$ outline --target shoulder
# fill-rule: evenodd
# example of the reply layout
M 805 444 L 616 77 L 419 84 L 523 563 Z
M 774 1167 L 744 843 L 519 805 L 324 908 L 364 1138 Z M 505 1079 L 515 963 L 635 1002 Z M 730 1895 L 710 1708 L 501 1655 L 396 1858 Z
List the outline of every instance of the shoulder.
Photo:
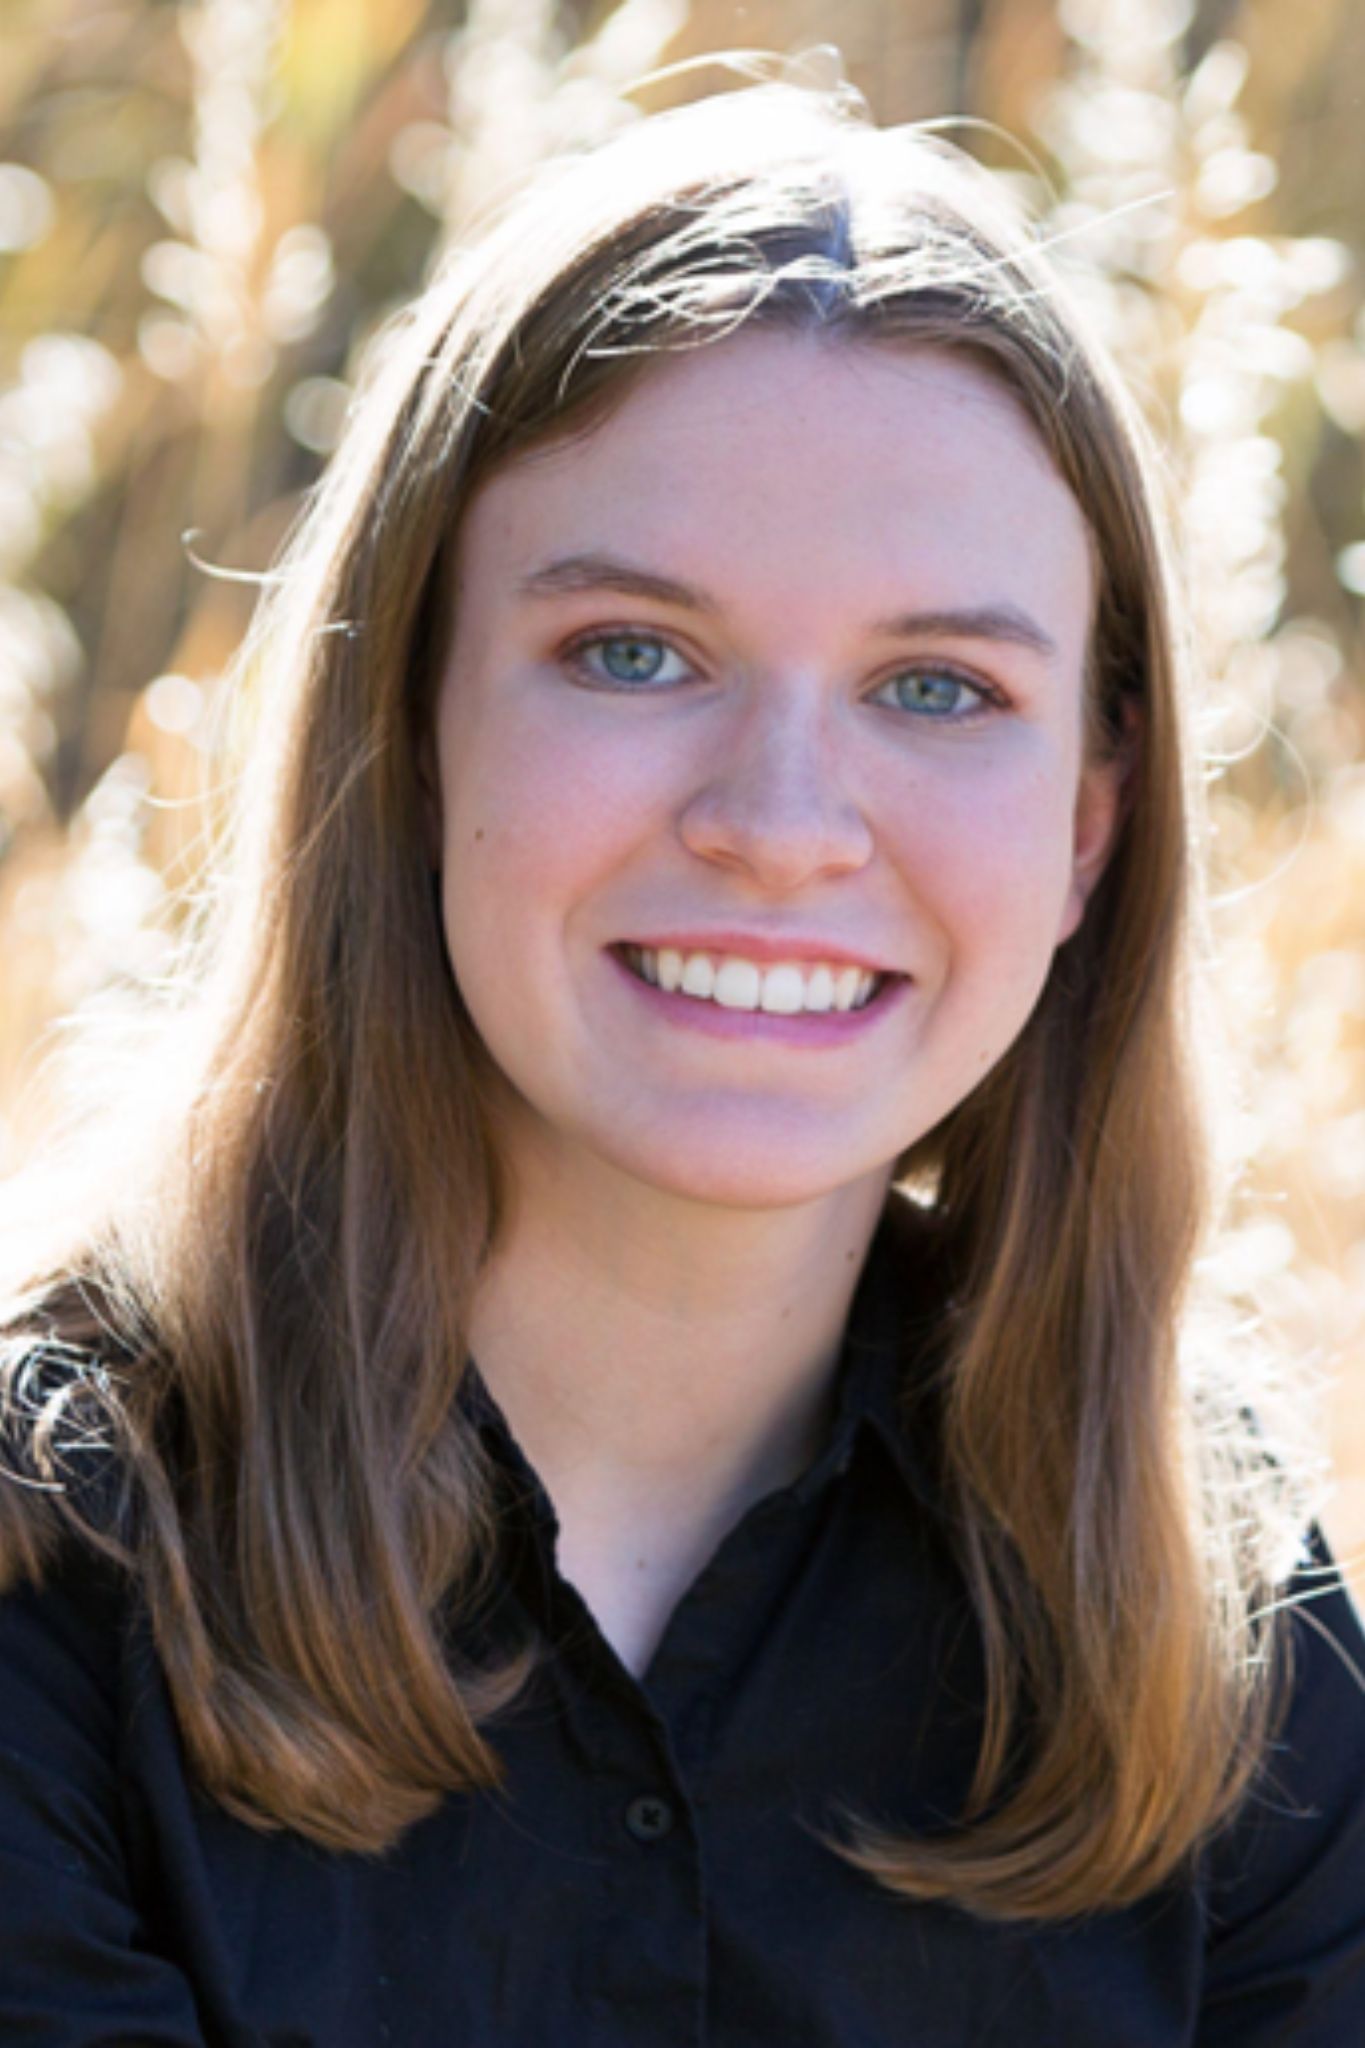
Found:
M 1281 1712 L 1256 1777 L 1234 1817 L 1207 1850 L 1205 1875 L 1212 1992 L 1234 2012 L 1271 1996 L 1288 1999 L 1287 2011 L 1322 1994 L 1315 1981 L 1324 1971 L 1351 1994 L 1350 2012 L 1365 2018 L 1365 1636 L 1359 1614 L 1319 1528 L 1313 1528 L 1298 1568 L 1281 1595 L 1277 1617 L 1284 1655 Z
M 132 1466 L 124 1445 L 116 1369 L 98 1355 L 54 1336 L 27 1334 L 0 1338 L 0 1588 L 46 1578 L 58 1557 L 85 1549 L 127 1562 L 132 1531 L 134 1490 Z
M 1278 1716 L 1259 1772 L 1224 1847 L 1224 1875 L 1229 1884 L 1246 1875 L 1246 1845 L 1281 1836 L 1289 1853 L 1297 1840 L 1305 1848 L 1315 1825 L 1351 1814 L 1360 1828 L 1362 1848 L 1362 1909 L 1365 1905 L 1365 1636 L 1359 1612 L 1320 1527 L 1309 1531 L 1300 1561 L 1275 1605 L 1282 1665 Z
M 14 1574 L 0 1592 L 0 1744 L 12 1738 L 15 1714 L 56 1715 L 77 1696 L 95 1710 L 99 1702 L 111 1706 L 136 1603 L 134 1583 L 127 1571 L 92 1545 L 70 1538 L 56 1544 L 37 1573 Z
M 90 1822 L 114 1863 L 120 1756 L 128 1690 L 129 1660 L 141 1640 L 135 1582 L 129 1571 L 76 1527 L 59 1523 L 36 1560 L 9 1549 L 0 1600 L 0 1832 L 9 1854 L 25 1843 L 34 1872 L 48 1867 Z M 0 1506 L 12 1506 L 10 1481 L 0 1479 Z
M 130 1479 L 111 1416 L 108 1371 L 93 1355 L 53 1339 L 7 1341 L 0 1353 L 0 1783 L 5 1800 L 49 1795 L 42 1787 L 78 1785 L 101 1777 L 116 1746 L 120 1690 L 137 1598 L 131 1544 Z

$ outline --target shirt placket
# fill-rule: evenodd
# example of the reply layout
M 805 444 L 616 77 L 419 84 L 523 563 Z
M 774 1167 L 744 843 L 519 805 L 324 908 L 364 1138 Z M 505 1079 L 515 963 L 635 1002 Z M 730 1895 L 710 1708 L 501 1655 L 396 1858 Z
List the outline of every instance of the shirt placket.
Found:
M 622 1665 L 577 1589 L 556 1568 L 557 1517 L 539 1478 L 506 1433 L 499 1440 L 518 1530 L 513 1574 L 518 1602 L 552 1645 L 549 1663 L 569 1752 L 586 1764 L 595 1930 L 573 1972 L 586 2036 L 599 2048 L 706 2048 L 709 2041 L 707 1779 L 713 1740 L 724 1718 L 726 1698 L 800 1562 L 828 1482 L 848 1464 L 851 1417 L 804 1480 L 754 1505 L 722 1542 L 672 1613 L 645 1676 L 639 1681 Z

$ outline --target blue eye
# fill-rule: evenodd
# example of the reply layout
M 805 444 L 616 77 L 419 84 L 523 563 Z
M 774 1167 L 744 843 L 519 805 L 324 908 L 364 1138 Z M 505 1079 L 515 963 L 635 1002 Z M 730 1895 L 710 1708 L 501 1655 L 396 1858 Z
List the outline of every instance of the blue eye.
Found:
M 974 684 L 947 669 L 917 668 L 904 670 L 889 680 L 877 695 L 892 692 L 893 707 L 947 722 L 961 719 L 981 709 L 990 699 L 990 693 L 982 686 Z
M 594 683 L 628 689 L 679 681 L 690 672 L 681 657 L 662 640 L 649 634 L 622 632 L 599 635 L 579 641 L 570 651 L 570 661 Z

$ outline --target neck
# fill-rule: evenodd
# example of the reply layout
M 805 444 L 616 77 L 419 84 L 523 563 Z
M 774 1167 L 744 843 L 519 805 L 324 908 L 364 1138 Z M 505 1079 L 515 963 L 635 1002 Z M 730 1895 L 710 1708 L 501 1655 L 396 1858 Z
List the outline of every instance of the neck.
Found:
M 877 1174 L 818 1200 L 760 1212 L 693 1203 L 617 1175 L 601 1162 L 536 1161 L 536 1173 L 517 1175 L 507 1229 L 475 1292 L 470 1342 L 480 1370 L 563 1518 L 567 1508 L 595 1517 L 725 1516 L 798 1474 L 817 1452 L 829 1423 L 837 1363 L 851 1299 L 885 1196 L 888 1176 Z

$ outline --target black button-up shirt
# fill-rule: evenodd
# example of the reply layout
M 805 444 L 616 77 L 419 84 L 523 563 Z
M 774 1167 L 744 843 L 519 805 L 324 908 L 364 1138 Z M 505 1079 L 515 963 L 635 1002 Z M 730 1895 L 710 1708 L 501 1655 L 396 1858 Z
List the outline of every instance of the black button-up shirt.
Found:
M 554 1509 L 474 1372 L 463 1398 L 499 1457 L 514 1537 L 499 1602 L 479 1630 L 540 1636 L 548 1650 L 529 1687 L 489 1731 L 508 1768 L 499 1792 L 452 1798 L 382 1858 L 329 1854 L 289 1834 L 252 1831 L 204 1799 L 188 1773 L 143 1613 L 108 1567 L 76 1557 L 47 1588 L 0 1601 L 0 2042 L 23 2048 L 635 2048 L 1060 2048 L 1362 2048 L 1365 2031 L 1365 1640 L 1336 1583 L 1305 1576 L 1314 1600 L 1295 1620 L 1298 1668 L 1292 1711 L 1257 1793 L 1190 1873 L 1133 1908 L 1046 1927 L 990 1924 L 949 1906 L 905 1904 L 847 1866 L 822 1841 L 843 1807 L 901 1830 L 941 1825 L 961 1808 L 978 1737 L 981 1674 L 976 1638 L 920 1447 L 899 1421 L 894 1387 L 906 1353 L 899 1227 L 890 1215 L 875 1239 L 849 1324 L 835 1422 L 823 1452 L 798 1480 L 751 1507 L 676 1607 L 642 1681 L 628 1675 L 556 1563 Z

